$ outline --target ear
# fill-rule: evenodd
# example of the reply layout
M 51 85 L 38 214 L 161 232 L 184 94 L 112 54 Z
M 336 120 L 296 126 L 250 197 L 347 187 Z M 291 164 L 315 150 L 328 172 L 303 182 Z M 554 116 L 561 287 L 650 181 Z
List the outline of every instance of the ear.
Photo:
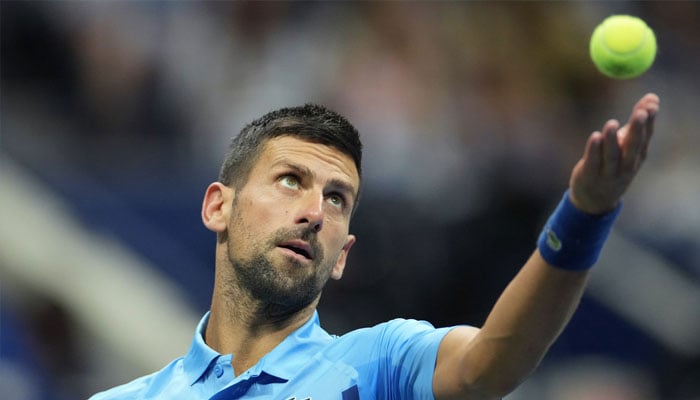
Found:
M 335 280 L 341 279 L 346 263 L 348 254 L 352 246 L 356 241 L 356 237 L 353 235 L 348 235 L 346 243 L 343 247 L 335 266 L 331 272 L 331 278 Z
M 234 194 L 234 190 L 219 182 L 214 182 L 208 186 L 203 201 L 201 213 L 201 217 L 204 224 L 209 230 L 218 233 L 225 232 L 229 218 L 231 204 Z

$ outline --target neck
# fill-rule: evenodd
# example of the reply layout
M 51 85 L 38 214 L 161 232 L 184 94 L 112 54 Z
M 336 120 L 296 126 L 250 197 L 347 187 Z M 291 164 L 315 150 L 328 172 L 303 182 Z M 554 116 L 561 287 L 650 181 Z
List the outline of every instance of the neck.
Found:
M 311 303 L 298 310 L 283 310 L 282 307 L 264 303 L 254 299 L 247 293 L 235 285 L 227 284 L 225 288 L 215 284 L 210 315 L 205 334 L 205 340 L 208 346 L 222 354 L 233 354 L 233 363 L 234 373 L 238 375 L 254 365 L 266 354 L 285 339 L 290 334 L 307 322 L 312 315 L 318 303 L 319 297 L 315 298 Z

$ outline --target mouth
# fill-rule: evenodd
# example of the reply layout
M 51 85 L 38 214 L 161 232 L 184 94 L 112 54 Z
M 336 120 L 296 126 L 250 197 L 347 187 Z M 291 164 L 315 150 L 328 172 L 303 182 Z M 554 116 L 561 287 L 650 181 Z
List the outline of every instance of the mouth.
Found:
M 289 250 L 302 257 L 308 260 L 313 260 L 314 254 L 312 247 L 306 242 L 298 240 L 292 240 L 294 241 L 285 242 L 278 245 L 278 247 Z

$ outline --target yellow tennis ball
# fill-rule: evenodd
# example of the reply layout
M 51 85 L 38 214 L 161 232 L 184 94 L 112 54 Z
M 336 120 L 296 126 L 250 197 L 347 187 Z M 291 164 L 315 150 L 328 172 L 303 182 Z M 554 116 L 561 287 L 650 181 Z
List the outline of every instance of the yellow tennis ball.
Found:
M 618 79 L 627 79 L 637 77 L 649 69 L 655 59 L 657 47 L 654 33 L 643 20 L 633 16 L 625 15 L 614 15 L 607 18 L 595 28 L 590 41 L 590 55 L 598 70 L 610 77 Z

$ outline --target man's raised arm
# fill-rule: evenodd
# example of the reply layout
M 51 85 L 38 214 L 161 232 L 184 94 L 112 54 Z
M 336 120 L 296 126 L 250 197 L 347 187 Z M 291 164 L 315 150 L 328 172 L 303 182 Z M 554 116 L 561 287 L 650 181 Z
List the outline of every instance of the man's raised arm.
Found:
M 647 94 L 636 103 L 626 125 L 621 128 L 616 120 L 609 120 L 600 132 L 593 132 L 587 142 L 583 156 L 573 169 L 567 191 L 557 209 L 547 223 L 539 240 L 538 247 L 499 298 L 482 328 L 457 327 L 447 334 L 440 345 L 434 374 L 433 389 L 436 399 L 496 399 L 504 396 L 516 388 L 537 366 L 551 345 L 564 328 L 577 306 L 584 291 L 589 269 L 595 262 L 620 207 L 620 199 L 638 171 L 646 155 L 649 142 L 652 135 L 654 118 L 659 108 L 659 98 L 654 94 Z

